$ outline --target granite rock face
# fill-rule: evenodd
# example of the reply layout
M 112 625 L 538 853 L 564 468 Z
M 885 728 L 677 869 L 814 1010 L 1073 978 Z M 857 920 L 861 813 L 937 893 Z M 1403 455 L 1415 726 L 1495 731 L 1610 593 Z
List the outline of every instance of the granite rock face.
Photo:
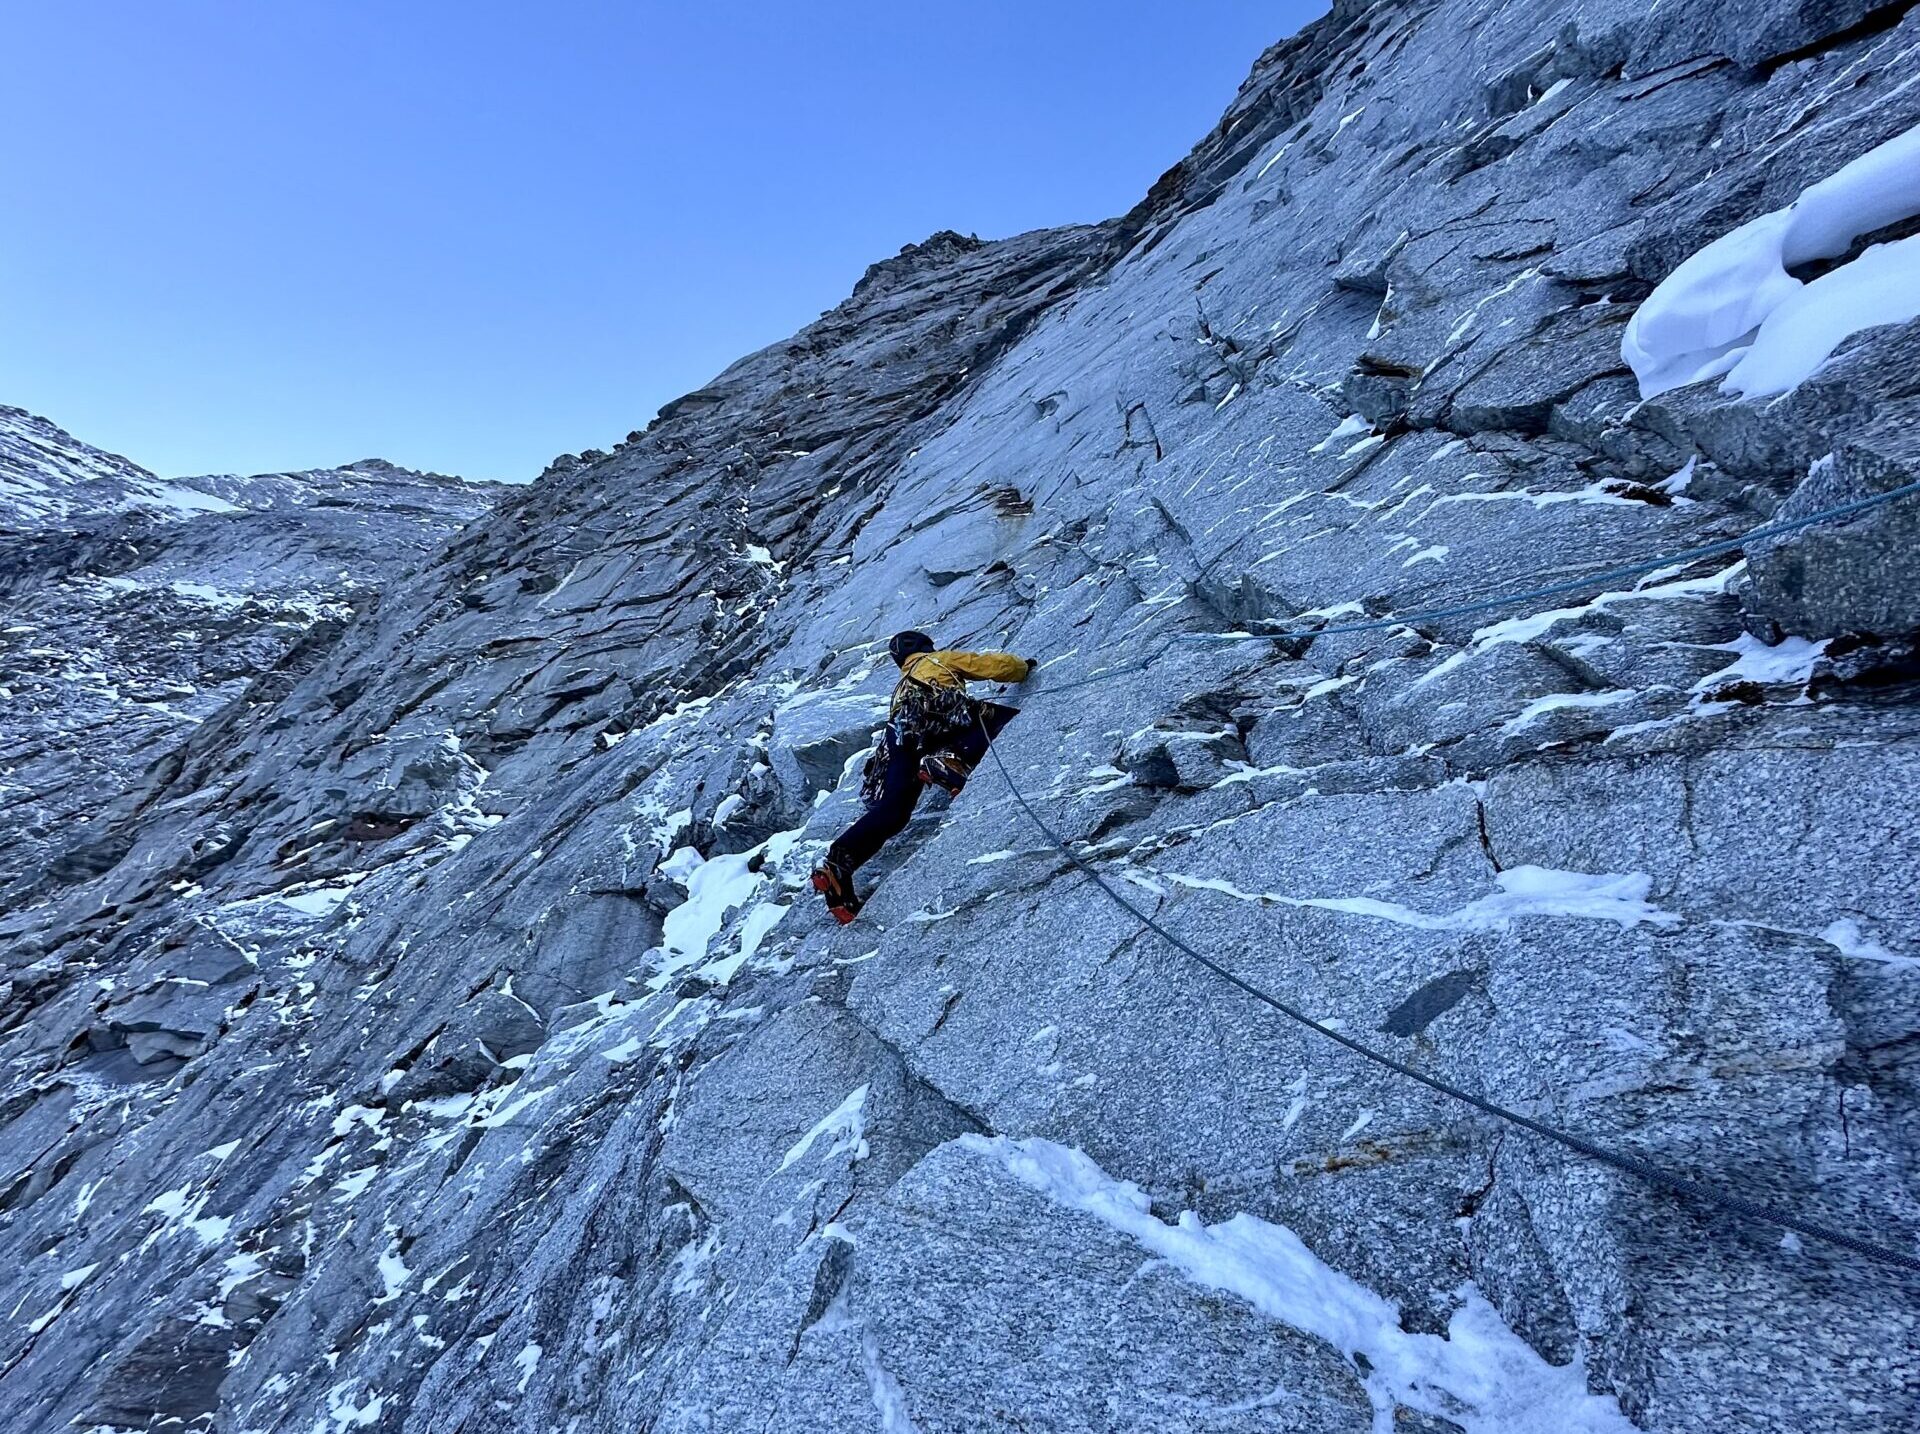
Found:
M 1261 58 L 1219 127 L 1122 219 L 986 243 L 946 233 L 875 266 L 842 306 L 677 401 L 612 453 L 571 456 L 396 574 L 332 636 L 292 649 L 70 839 L 23 862 L 5 909 L 0 1236 L 7 1251 L 3 1426 L 259 1431 L 760 1430 L 1908 1430 L 1920 1416 L 1920 1289 L 1899 1271 L 1669 1196 L 1448 1102 L 1255 1005 L 1157 940 L 1037 832 L 991 762 L 861 874 L 875 892 L 859 923 L 834 927 L 804 889 L 807 867 L 856 809 L 854 773 L 888 693 L 884 638 L 902 626 L 1044 659 L 997 751 L 1018 791 L 1109 887 L 1238 974 L 1419 1069 L 1690 1176 L 1912 1252 L 1919 1248 L 1920 708 L 1914 705 L 1911 514 L 1894 507 L 1783 541 L 1475 616 L 1412 615 L 1693 548 L 1896 481 L 1920 407 L 1911 327 L 1867 332 L 1786 399 L 1743 403 L 1704 383 L 1642 403 L 1618 351 L 1633 306 L 1692 251 L 1920 119 L 1920 17 L 1858 3 L 1343 3 Z
M 65 881 L 88 872 L 89 826 L 179 748 L 186 735 L 230 702 L 269 703 L 319 656 L 392 575 L 409 572 L 462 525 L 486 511 L 499 487 L 410 472 L 373 459 L 338 469 L 247 477 L 214 476 L 165 481 L 20 409 L 0 407 L 0 589 L 6 612 L 0 655 L 0 888 L 48 872 Z

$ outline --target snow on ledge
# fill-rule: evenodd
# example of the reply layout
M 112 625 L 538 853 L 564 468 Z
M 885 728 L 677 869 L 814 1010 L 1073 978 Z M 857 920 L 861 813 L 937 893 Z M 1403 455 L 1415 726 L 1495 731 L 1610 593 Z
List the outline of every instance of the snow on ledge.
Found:
M 1324 453 L 1337 442 L 1346 439 L 1374 435 L 1373 425 L 1359 414 L 1351 414 L 1344 419 L 1321 442 L 1306 450 L 1312 454 Z M 1350 452 L 1351 448 L 1344 450 Z
M 1188 889 L 1216 892 L 1239 900 L 1297 908 L 1313 908 L 1383 920 L 1427 931 L 1506 931 L 1517 917 L 1552 917 L 1612 921 L 1625 930 L 1643 924 L 1669 927 L 1683 918 L 1647 902 L 1653 881 L 1646 873 L 1580 873 L 1520 864 L 1495 874 L 1496 890 L 1449 912 L 1431 913 L 1372 897 L 1297 897 L 1275 892 L 1248 892 L 1223 879 L 1170 872 L 1157 873 L 1174 884 Z
M 1197 1285 L 1233 1294 L 1263 1314 L 1334 1346 L 1351 1361 L 1363 1354 L 1372 1371 L 1362 1382 L 1374 1407 L 1374 1430 L 1391 1431 L 1396 1404 L 1451 1421 L 1473 1434 L 1633 1434 L 1614 1399 L 1589 1393 L 1582 1365 L 1552 1366 L 1520 1338 L 1471 1285 L 1464 1286 L 1446 1337 L 1406 1332 L 1396 1305 L 1322 1262 L 1291 1230 L 1242 1213 L 1211 1227 L 1190 1211 L 1169 1225 L 1151 1213 L 1147 1196 L 1136 1185 L 1112 1178 L 1084 1153 L 1045 1140 L 968 1135 L 959 1136 L 960 1145 L 1059 1206 L 1092 1216 L 1139 1243 Z
M 1700 679 L 1692 689 L 1696 693 L 1709 691 L 1731 682 L 1748 681 L 1764 684 L 1805 684 L 1812 676 L 1828 645 L 1826 640 L 1815 642 L 1803 637 L 1788 636 L 1778 644 L 1770 645 L 1742 632 L 1731 643 L 1710 645 L 1709 649 L 1736 654 L 1737 661 Z
M 1920 213 L 1920 125 L 1851 161 L 1828 178 L 1806 188 L 1791 206 L 1757 217 L 1696 252 L 1661 283 L 1632 317 L 1622 343 L 1622 357 L 1634 369 L 1643 398 L 1724 374 L 1723 391 L 1748 396 L 1783 394 L 1807 379 L 1852 333 L 1920 317 L 1920 235 L 1877 246 L 1807 284 L 1788 271 L 1813 260 L 1843 256 L 1855 239 Z
M 864 1083 L 848 1095 L 836 1108 L 818 1121 L 786 1152 L 778 1168 L 783 1172 L 806 1155 L 820 1139 L 826 1138 L 832 1141 L 823 1159 L 852 1150 L 855 1161 L 866 1158 L 867 1150 L 865 1135 L 865 1107 L 870 1087 Z

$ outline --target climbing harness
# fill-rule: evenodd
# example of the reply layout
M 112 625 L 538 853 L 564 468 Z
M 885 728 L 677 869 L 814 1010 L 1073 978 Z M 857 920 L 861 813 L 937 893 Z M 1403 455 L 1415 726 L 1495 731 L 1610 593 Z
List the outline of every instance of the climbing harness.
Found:
M 1137 907 L 1047 824 L 1014 780 L 996 746 L 987 748 L 1013 799 L 1042 836 L 1108 899 L 1177 951 L 1253 999 L 1373 1063 L 1494 1118 L 1657 1187 L 1719 1207 L 1734 1214 L 1814 1239 L 1919 1275 L 1920 1258 L 1730 1191 L 1718 1189 L 1505 1107 L 1410 1066 L 1329 1025 L 1317 1021 L 1273 993 L 1245 979 L 1162 925 L 1152 914 Z M 1420 621 L 1510 606 L 1731 551 L 1756 541 L 1856 513 L 1920 492 L 1920 480 L 1858 500 L 1756 529 L 1741 537 L 1502 597 L 1485 599 L 1388 618 L 1322 628 L 1227 637 L 1183 635 L 1172 640 L 1229 641 L 1298 638 L 1380 630 Z M 1150 658 L 1036 695 L 1041 698 L 1143 669 L 1154 660 Z
M 896 745 L 900 739 L 893 723 L 889 722 L 880 731 L 863 767 L 860 794 L 863 805 L 870 807 L 881 801 L 884 794 L 886 771 Z
M 895 689 L 888 716 L 862 771 L 861 800 L 870 807 L 882 799 L 888 763 L 897 751 L 931 752 L 977 723 L 984 723 L 984 710 L 980 702 L 969 695 L 963 682 L 946 665 L 919 653 L 908 658 L 910 666 L 926 660 L 955 678 L 952 685 L 929 682 L 904 672 Z
M 967 693 L 964 682 L 944 664 L 928 656 L 917 655 L 909 659 L 910 668 L 927 661 L 954 680 L 949 685 L 920 679 L 906 669 L 896 688 L 889 712 L 890 725 L 897 725 L 901 736 L 924 750 L 972 726 L 977 719 L 978 703 Z

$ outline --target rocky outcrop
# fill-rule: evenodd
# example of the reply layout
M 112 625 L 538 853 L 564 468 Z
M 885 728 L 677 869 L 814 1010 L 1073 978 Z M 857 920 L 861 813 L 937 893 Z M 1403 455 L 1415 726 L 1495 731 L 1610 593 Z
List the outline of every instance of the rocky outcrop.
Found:
M 168 761 L 191 731 L 231 702 L 269 703 L 314 662 L 391 575 L 407 572 L 462 524 L 485 512 L 497 487 L 401 470 L 376 459 L 316 472 L 164 481 L 19 409 L 0 407 L 0 588 L 7 610 L 0 659 L 0 884 L 80 878 L 112 858 L 90 840 L 95 822 L 157 766 L 163 785 Z
M 0 1234 L 14 1254 L 0 1401 L 9 1428 L 208 1422 L 227 1431 L 602 1429 L 1904 1430 L 1917 1414 L 1912 1291 L 1897 1271 L 1678 1199 L 1478 1116 L 1275 1018 L 1156 940 L 1031 826 L 992 762 L 887 851 L 861 921 L 835 928 L 803 891 L 806 867 L 854 810 L 851 775 L 885 699 L 884 636 L 907 625 L 1044 658 L 997 750 L 1016 788 L 1107 884 L 1230 969 L 1421 1070 L 1703 1181 L 1914 1251 L 1919 914 L 1912 877 L 1920 721 L 1907 680 L 1897 511 L 1487 614 L 1415 615 L 1682 551 L 1882 483 L 1914 418 L 1910 328 L 1870 330 L 1784 400 L 1744 401 L 1695 384 L 1643 401 L 1618 355 L 1633 306 L 1692 251 L 1920 118 L 1920 21 L 1872 4 L 1510 5 L 1349 3 L 1261 58 L 1221 126 L 1122 220 L 988 243 L 943 234 L 875 267 L 845 304 L 682 399 L 612 453 L 570 458 L 444 543 L 278 681 L 205 717 L 162 769 L 40 864 L 0 922 L 9 967 Z

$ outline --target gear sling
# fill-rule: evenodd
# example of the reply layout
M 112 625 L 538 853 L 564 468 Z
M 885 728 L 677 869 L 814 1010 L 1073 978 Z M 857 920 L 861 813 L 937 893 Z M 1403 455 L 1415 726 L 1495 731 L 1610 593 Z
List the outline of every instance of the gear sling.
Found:
M 851 875 L 909 822 L 923 786 L 936 779 L 922 774 L 923 759 L 945 757 L 958 761 L 960 780 L 985 754 L 988 745 L 1017 713 L 1017 708 L 970 697 L 963 688 L 966 677 L 977 676 L 986 680 L 1018 680 L 1026 674 L 1025 662 L 998 654 L 922 653 L 909 658 L 894 695 L 887 723 L 863 773 L 861 794 L 867 810 L 834 842 L 829 855 Z

